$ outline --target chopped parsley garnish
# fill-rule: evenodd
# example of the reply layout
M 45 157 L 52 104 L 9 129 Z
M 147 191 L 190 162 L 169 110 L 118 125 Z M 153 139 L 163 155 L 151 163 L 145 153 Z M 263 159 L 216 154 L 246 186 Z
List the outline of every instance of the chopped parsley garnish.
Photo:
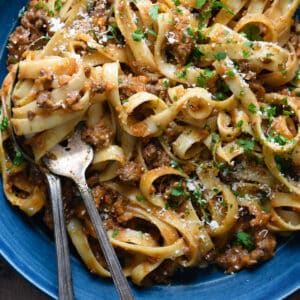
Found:
M 197 86 L 203 88 L 206 86 L 206 82 L 205 78 L 203 74 L 200 74 L 197 78 Z
M 231 91 L 228 86 L 227 83 L 221 80 L 217 80 L 216 86 L 217 86 L 216 94 L 215 95 L 217 100 L 219 101 L 223 100 L 228 97 L 231 93 Z
M 197 47 L 196 46 L 191 54 L 191 60 L 196 61 L 200 60 L 201 57 L 204 56 L 204 53 Z
M 255 144 L 253 140 L 239 139 L 238 139 L 236 143 L 243 148 L 245 154 L 246 153 L 251 153 L 249 152 L 253 151 L 254 147 Z
M 260 31 L 260 30 L 257 26 L 252 24 L 248 24 L 243 31 L 243 32 L 248 39 L 252 41 L 263 41 L 263 38 L 259 35 Z
M 119 231 L 115 229 L 112 231 L 112 237 L 115 238 L 116 238 L 119 233 Z
M 24 158 L 21 153 L 21 152 L 17 150 L 15 154 L 15 159 L 14 157 L 13 163 L 15 166 L 19 166 L 24 162 Z
M 224 162 L 219 163 L 219 164 L 214 161 L 214 165 L 219 169 L 224 176 L 227 176 L 230 172 L 230 168 L 228 168 L 228 164 Z M 218 193 L 219 193 L 219 191 L 215 192 Z
M 175 6 L 179 6 L 181 4 L 180 1 L 181 0 L 173 0 L 173 2 Z
M 253 114 L 257 113 L 257 108 L 255 104 L 254 103 L 250 103 L 248 106 L 249 113 L 250 112 Z
M 149 34 L 155 37 L 157 36 L 157 33 L 152 29 L 147 29 L 145 33 L 145 34 L 148 38 L 148 34 Z
M 199 206 L 203 209 L 206 209 L 208 207 L 208 203 L 206 199 L 198 199 L 197 202 Z
M 204 76 L 208 78 L 212 78 L 214 76 L 214 72 L 211 70 L 207 68 L 205 69 L 204 70 Z
M 267 54 L 266 52 L 266 57 L 270 57 L 275 55 L 274 54 L 269 52 Z
M 168 88 L 170 84 L 168 79 L 164 79 L 162 82 L 163 86 L 167 88 Z
M 246 41 L 245 43 L 244 41 L 244 46 L 251 48 L 253 48 L 253 42 L 251 41 Z
M 215 133 L 212 134 L 211 143 L 211 149 L 213 149 L 215 145 L 219 142 L 220 142 L 220 138 L 219 134 Z
M 219 100 L 224 100 L 225 99 L 225 95 L 222 91 L 218 91 L 216 94 L 216 99 Z
M 217 0 L 213 0 L 211 4 L 211 8 L 214 9 L 218 8 L 222 8 L 229 14 L 234 15 L 234 11 L 227 6 L 226 4 L 221 1 Z
M 300 73 L 298 70 L 295 74 L 295 76 L 292 81 L 295 85 L 300 79 Z
M 195 36 L 195 31 L 192 27 L 188 27 L 186 30 L 188 35 L 190 35 L 193 39 L 197 39 L 196 34 Z
M 285 97 L 280 100 L 282 104 L 283 104 L 287 105 L 288 103 L 288 99 L 289 98 Z
M 224 206 L 222 207 L 227 208 L 227 204 L 225 200 L 222 198 L 220 201 L 221 206 Z
M 260 107 L 260 111 L 268 117 L 268 121 L 271 122 L 273 121 L 274 117 L 275 117 L 277 112 L 277 107 L 275 106 L 269 105 L 264 107 L 265 106 Z
M 294 115 L 294 112 L 293 111 L 283 110 L 283 115 L 288 115 L 286 116 Z
M 156 21 L 158 19 L 159 5 L 156 5 L 152 6 L 152 7 L 149 12 L 149 16 L 154 20 Z
M 11 60 L 12 65 L 13 64 L 17 64 L 19 62 L 17 58 L 16 57 L 12 57 Z
M 199 76 L 197 78 L 197 86 L 201 87 L 205 87 L 206 85 L 206 79 L 208 78 L 212 78 L 214 76 L 214 72 L 211 70 L 207 68 L 205 69 L 204 69 L 203 73 L 199 74 Z
M 142 195 L 138 195 L 137 197 L 136 195 L 136 200 L 139 201 L 144 201 L 147 199 Z
M 183 168 L 182 167 L 178 162 L 179 161 L 173 160 L 171 160 L 170 163 L 171 167 L 172 167 L 182 172 L 183 172 Z
M 235 72 L 232 70 L 228 70 L 226 73 L 227 76 L 231 78 L 234 78 L 235 76 Z
M 269 141 L 280 145 L 281 146 L 283 146 L 289 143 L 291 143 L 291 140 L 290 140 L 285 137 L 280 133 L 276 134 L 275 133 L 273 130 L 270 134 L 270 136 L 268 138 Z
M 47 13 L 49 16 L 54 17 L 55 13 L 54 15 L 54 11 L 50 10 L 48 6 L 46 4 L 42 3 L 38 3 L 33 6 L 37 9 L 44 9 Z
M 236 236 L 236 240 L 234 244 L 236 245 L 240 245 L 245 247 L 248 251 L 250 251 L 254 249 L 254 245 L 253 240 L 250 234 L 246 233 L 247 232 L 239 231 L 241 232 L 237 232 Z
M 251 52 L 243 50 L 242 53 L 244 59 L 246 59 L 250 57 L 251 56 Z
M 60 12 L 60 11 L 62 7 L 62 0 L 56 0 L 55 3 L 55 11 Z
M 187 70 L 190 66 L 191 68 L 191 63 L 190 63 L 185 66 L 184 67 L 182 71 L 178 73 L 176 73 L 176 77 L 179 79 L 186 79 L 187 77 Z
M 243 124 L 243 120 L 239 120 L 236 125 L 237 128 L 241 128 Z
M 272 105 L 268 106 L 266 110 L 269 122 L 272 122 L 275 116 L 276 116 L 276 112 L 277 108 L 276 106 L 270 106 Z
M 176 77 L 179 79 L 186 79 L 187 77 L 187 71 L 188 70 L 184 69 L 182 71 L 176 74 Z
M 164 130 L 163 126 L 159 124 L 158 123 L 157 127 L 162 133 Z
M 282 76 L 286 76 L 288 72 L 287 70 L 282 70 L 281 72 Z
M 135 30 L 134 33 L 133 31 L 131 35 L 133 40 L 136 41 L 140 41 L 145 37 L 145 33 L 140 29 Z
M 219 61 L 225 59 L 227 55 L 226 54 L 225 52 L 217 52 L 213 54 L 215 58 Z
M 111 40 L 111 39 L 115 39 L 119 44 L 124 44 L 124 38 L 119 29 L 116 23 L 112 23 L 112 24 L 108 26 L 107 34 L 107 38 Z
M 206 40 L 206 36 L 205 35 L 202 31 L 203 26 L 200 24 L 199 23 L 198 30 L 198 43 L 201 43 L 205 41 Z
M 50 41 L 51 38 L 48 34 L 47 32 L 44 37 L 45 40 Z
M 183 196 L 185 193 L 182 187 L 182 184 L 179 184 L 178 187 L 174 188 L 171 188 L 170 194 L 172 195 L 170 196 L 178 197 Z
M 0 123 L 0 130 L 2 131 L 6 129 L 7 129 L 8 125 L 9 125 L 8 120 L 7 118 L 3 118 Z
M 207 21 L 207 19 L 211 17 L 212 13 L 213 10 L 217 9 L 222 8 L 228 13 L 234 15 L 234 11 L 227 6 L 226 4 L 219 0 L 211 0 L 210 3 L 209 7 L 203 12 L 201 13 L 199 17 L 200 23 Z M 196 3 L 197 5 L 197 2 Z
M 201 9 L 205 3 L 207 1 L 205 0 L 197 0 L 196 3 L 196 7 L 197 9 Z
M 202 191 L 198 189 L 192 193 L 191 196 L 191 201 L 198 202 L 200 200 L 201 200 L 202 195 Z

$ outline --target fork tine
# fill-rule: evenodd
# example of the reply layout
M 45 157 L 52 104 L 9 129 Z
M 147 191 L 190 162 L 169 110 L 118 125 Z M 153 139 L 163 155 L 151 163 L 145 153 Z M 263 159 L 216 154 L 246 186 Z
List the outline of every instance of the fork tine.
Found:
M 44 173 L 49 189 L 49 195 L 51 203 L 54 228 L 55 247 L 57 259 L 58 281 L 58 285 L 59 299 L 64 300 L 74 300 L 74 295 L 70 259 L 67 234 L 65 225 L 63 205 L 61 191 L 61 186 L 59 177 L 46 171 L 40 166 L 39 166 L 42 173 Z M 19 141 L 15 133 L 11 120 L 13 103 L 12 98 L 18 80 L 19 68 L 18 64 L 16 71 L 10 90 L 7 103 L 3 100 L 2 106 L 5 114 L 9 120 L 9 131 L 15 150 L 20 151 L 25 159 L 32 165 L 36 165 L 34 158 L 27 152 Z

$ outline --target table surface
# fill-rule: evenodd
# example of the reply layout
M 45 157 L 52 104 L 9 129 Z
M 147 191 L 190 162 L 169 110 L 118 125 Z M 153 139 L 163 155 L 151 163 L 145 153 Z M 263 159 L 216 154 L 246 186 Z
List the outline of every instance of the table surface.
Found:
M 52 299 L 41 292 L 36 288 L 28 282 L 5 262 L 0 258 L 0 299 L 11 300 L 50 300 Z M 300 289 L 299 291 L 290 296 L 286 300 L 300 300 Z

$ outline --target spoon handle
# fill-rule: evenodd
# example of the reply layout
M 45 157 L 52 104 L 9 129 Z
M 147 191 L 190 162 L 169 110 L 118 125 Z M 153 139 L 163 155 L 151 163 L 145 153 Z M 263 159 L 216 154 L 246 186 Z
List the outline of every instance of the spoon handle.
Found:
M 73 300 L 74 296 L 72 280 L 68 242 L 65 223 L 64 216 L 63 203 L 61 193 L 61 185 L 59 177 L 55 175 L 50 173 L 45 173 L 48 183 L 49 191 L 52 208 L 53 221 L 54 225 L 54 229 L 56 252 L 57 259 L 58 279 L 58 294 L 60 300 Z
M 127 280 L 123 273 L 122 269 L 117 256 L 113 247 L 110 241 L 106 231 L 100 215 L 97 209 L 91 192 L 84 178 L 77 178 L 76 181 L 78 188 L 80 192 L 88 213 L 93 225 L 101 248 L 109 268 L 113 280 L 118 292 L 119 296 L 121 300 L 134 300 L 134 298 L 130 288 Z

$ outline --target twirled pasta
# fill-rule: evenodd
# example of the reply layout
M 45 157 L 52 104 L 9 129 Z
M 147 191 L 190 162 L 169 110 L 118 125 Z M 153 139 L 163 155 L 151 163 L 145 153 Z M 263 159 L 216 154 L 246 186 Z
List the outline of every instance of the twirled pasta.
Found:
M 292 19 L 300 1 L 258 0 L 223 1 L 149 0 L 105 0 L 91 1 L 69 0 L 32 0 L 22 19 L 22 23 L 11 36 L 9 42 L 9 72 L 2 85 L 2 117 L 0 125 L 0 154 L 4 191 L 9 201 L 31 216 L 43 210 L 46 224 L 51 227 L 51 218 L 45 184 L 39 170 L 23 160 L 19 152 L 14 149 L 8 125 L 8 117 L 16 133 L 32 151 L 37 165 L 47 152 L 70 136 L 78 123 L 84 121 L 86 126 L 81 137 L 95 148 L 94 159 L 86 175 L 97 206 L 105 224 L 110 239 L 121 261 L 124 272 L 137 285 L 167 281 L 178 268 L 214 263 L 231 273 L 272 257 L 276 243 L 273 233 L 299 230 L 300 226 L 300 150 L 299 59 L 299 25 Z M 78 253 L 90 271 L 106 278 L 110 275 L 95 236 L 94 230 L 76 190 L 70 181 L 64 179 L 62 187 L 69 235 Z M 32 15 L 39 19 L 34 32 L 30 25 Z M 17 81 L 10 99 L 15 76 Z

